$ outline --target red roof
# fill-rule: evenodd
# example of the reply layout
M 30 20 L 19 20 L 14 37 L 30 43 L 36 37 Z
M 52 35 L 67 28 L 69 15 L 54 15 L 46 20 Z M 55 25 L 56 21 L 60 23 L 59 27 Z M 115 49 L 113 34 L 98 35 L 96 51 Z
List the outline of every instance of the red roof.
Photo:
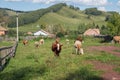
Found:
M 3 28 L 5 27 L 0 26 L 0 31 L 7 31 L 7 29 Z

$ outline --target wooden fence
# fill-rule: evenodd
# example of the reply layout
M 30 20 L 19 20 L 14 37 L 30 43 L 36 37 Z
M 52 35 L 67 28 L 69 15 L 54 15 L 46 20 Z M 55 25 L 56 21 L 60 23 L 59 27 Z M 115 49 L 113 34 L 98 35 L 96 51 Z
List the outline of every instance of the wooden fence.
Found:
M 13 46 L 5 47 L 0 48 L 0 71 L 4 69 L 5 65 L 7 64 L 10 59 L 11 58 L 15 56 L 15 53 L 17 48 L 18 42 L 16 42 Z

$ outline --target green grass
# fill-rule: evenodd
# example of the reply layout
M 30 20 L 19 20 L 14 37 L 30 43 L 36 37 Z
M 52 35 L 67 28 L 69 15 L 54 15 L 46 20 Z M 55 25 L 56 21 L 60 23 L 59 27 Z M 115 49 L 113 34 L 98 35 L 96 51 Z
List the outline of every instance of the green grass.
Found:
M 118 67 L 114 69 L 116 72 L 120 73 L 120 67 Z
M 120 61 L 120 58 L 112 54 L 107 53 L 103 51 L 99 52 L 97 55 L 93 56 L 87 56 L 86 59 L 90 60 L 94 60 L 101 61 L 101 62 L 110 64 L 115 65 L 119 65 L 119 63 L 116 63 Z
M 1 72 L 0 73 L 0 80 L 101 80 L 103 79 L 99 76 L 104 72 L 97 70 L 96 71 L 93 67 L 93 65 L 87 63 L 86 60 L 95 60 L 103 62 L 109 64 L 113 64 L 117 66 L 120 64 L 116 62 L 118 61 L 119 63 L 120 59 L 119 58 L 113 55 L 103 52 L 98 52 L 96 51 L 91 53 L 91 52 L 86 49 L 88 46 L 92 46 L 96 44 L 97 46 L 101 46 L 101 42 L 100 44 L 98 39 L 92 45 L 92 38 L 85 38 L 85 40 L 83 44 L 85 54 L 84 55 L 80 55 L 72 54 L 73 50 L 73 44 L 74 40 L 70 40 L 70 44 L 71 43 L 68 47 L 65 43 L 65 39 L 61 39 L 61 43 L 64 44 L 63 47 L 63 48 L 60 54 L 60 57 L 55 57 L 52 51 L 51 50 L 51 45 L 54 40 L 52 39 L 45 39 L 45 44 L 40 46 L 39 48 L 35 48 L 34 43 L 36 41 L 29 41 L 29 44 L 25 46 L 22 43 L 22 41 L 20 41 L 17 49 L 16 56 L 10 60 L 7 67 Z M 118 68 L 119 70 L 119 67 Z
M 9 41 L 1 41 L 0 43 L 0 47 L 11 46 L 13 45 L 13 43 Z
M 101 80 L 101 77 L 99 76 L 101 72 L 97 71 L 95 71 L 92 67 L 92 65 L 86 64 L 84 62 L 85 58 L 82 56 L 86 56 L 84 55 L 78 55 L 72 54 L 73 48 L 72 50 L 73 46 L 72 44 L 68 46 L 64 45 L 63 48 L 62 53 L 61 51 L 60 57 L 54 57 L 54 55 L 52 51 L 51 50 L 51 45 L 53 41 L 54 40 L 46 39 L 45 42 L 45 44 L 40 46 L 39 48 L 35 48 L 34 43 L 34 41 L 30 41 L 28 45 L 24 46 L 21 41 L 17 49 L 16 55 L 15 57 L 11 59 L 8 65 L 0 74 L 0 80 Z M 61 43 L 65 44 L 65 40 L 63 39 L 61 39 Z M 73 40 L 71 40 L 71 43 L 73 43 Z

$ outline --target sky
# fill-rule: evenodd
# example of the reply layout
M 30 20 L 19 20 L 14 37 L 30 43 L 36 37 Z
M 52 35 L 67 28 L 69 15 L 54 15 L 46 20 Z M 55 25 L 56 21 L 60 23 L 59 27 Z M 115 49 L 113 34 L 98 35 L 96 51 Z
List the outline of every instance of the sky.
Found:
M 97 10 L 106 11 L 115 11 L 120 13 L 120 0 L 0 0 L 0 8 L 7 8 L 15 10 L 24 11 L 31 11 L 43 8 L 46 8 L 57 3 L 65 3 L 69 5 L 73 5 L 73 6 L 81 8 L 79 9 L 81 10 L 85 10 L 83 9 L 95 7 L 99 9 Z

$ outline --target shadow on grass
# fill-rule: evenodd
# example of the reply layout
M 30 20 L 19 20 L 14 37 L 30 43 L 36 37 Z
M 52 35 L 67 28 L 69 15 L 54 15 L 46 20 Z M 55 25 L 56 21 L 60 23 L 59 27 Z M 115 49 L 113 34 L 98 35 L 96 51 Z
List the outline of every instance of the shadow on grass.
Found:
M 90 70 L 84 67 L 80 69 L 81 70 L 76 71 L 73 73 L 69 73 L 67 77 L 60 79 L 57 80 L 104 80 L 102 79 L 104 78 L 100 77 L 100 73 L 96 71 L 90 69 Z
M 35 78 L 34 79 L 38 77 L 43 76 L 46 70 L 46 68 L 44 67 L 24 67 L 26 68 L 22 68 L 8 72 L 4 72 L 6 73 L 2 72 L 0 74 L 0 80 L 30 80 L 31 78 Z

